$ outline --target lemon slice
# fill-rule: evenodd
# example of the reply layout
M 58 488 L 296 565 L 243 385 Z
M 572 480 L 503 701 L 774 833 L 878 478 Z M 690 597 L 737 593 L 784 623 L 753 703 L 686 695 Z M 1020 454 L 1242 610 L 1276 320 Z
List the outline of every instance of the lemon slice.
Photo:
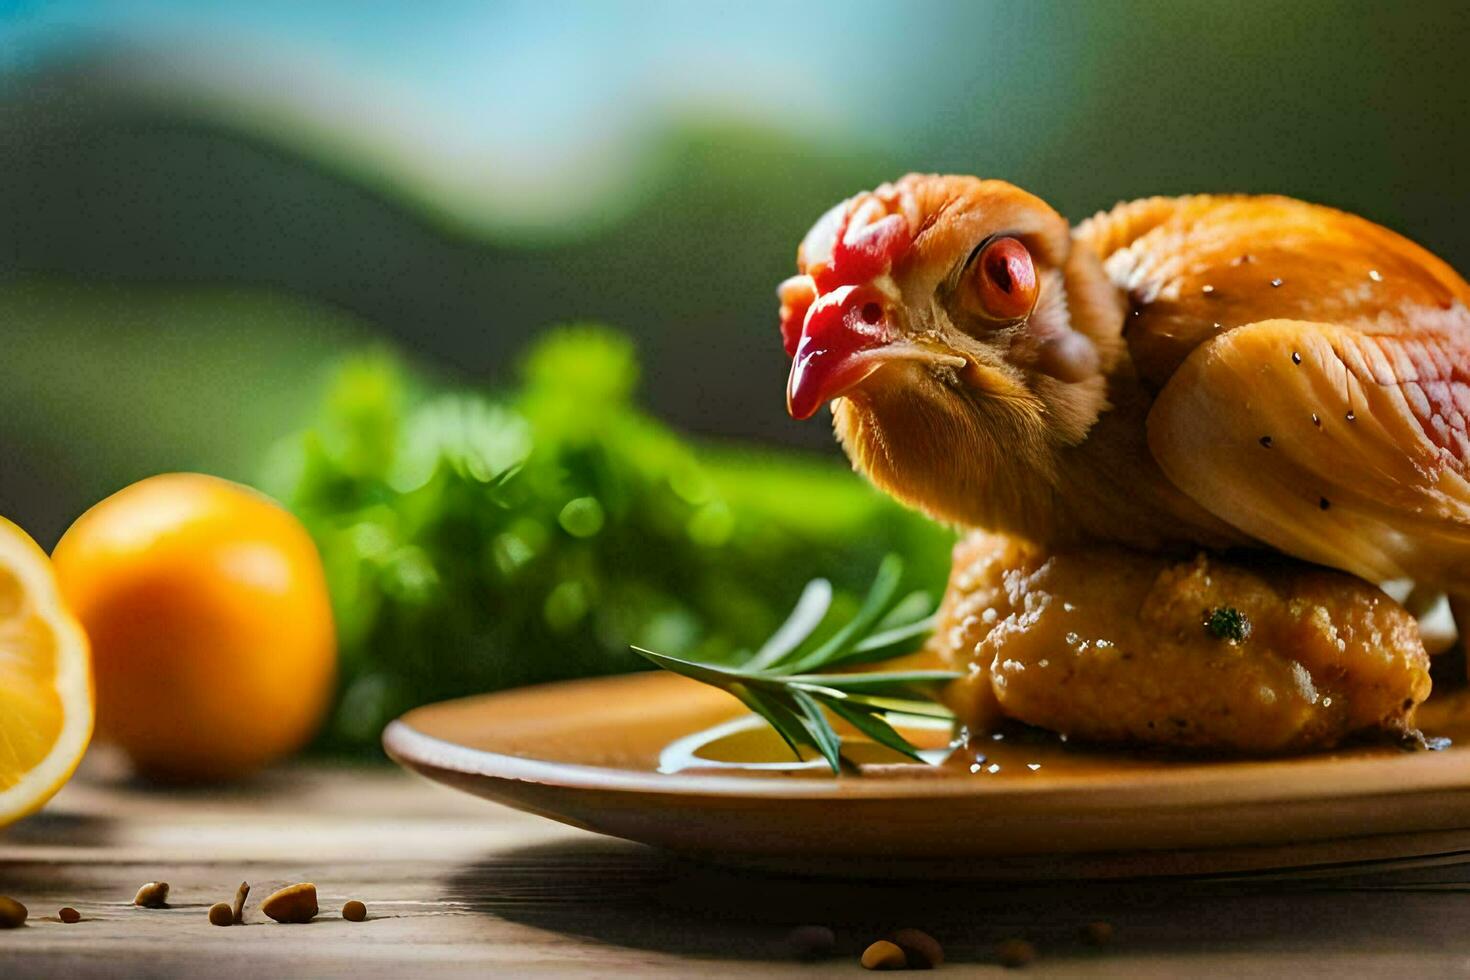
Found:
M 82 629 L 62 603 L 49 558 L 20 528 L 0 517 L 0 827 L 38 809 L 61 787 L 77 766 L 91 736 L 94 713 L 88 642 Z

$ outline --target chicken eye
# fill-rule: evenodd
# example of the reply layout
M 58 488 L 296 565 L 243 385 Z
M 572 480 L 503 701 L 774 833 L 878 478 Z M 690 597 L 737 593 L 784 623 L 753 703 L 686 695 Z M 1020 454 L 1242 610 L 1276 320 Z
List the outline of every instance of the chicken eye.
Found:
M 968 275 L 969 291 L 985 315 L 1000 322 L 1018 320 L 1027 316 L 1035 306 L 1038 294 L 1038 284 L 1034 265 L 1028 249 L 1016 238 L 1002 237 L 993 240 L 983 246 L 972 262 Z

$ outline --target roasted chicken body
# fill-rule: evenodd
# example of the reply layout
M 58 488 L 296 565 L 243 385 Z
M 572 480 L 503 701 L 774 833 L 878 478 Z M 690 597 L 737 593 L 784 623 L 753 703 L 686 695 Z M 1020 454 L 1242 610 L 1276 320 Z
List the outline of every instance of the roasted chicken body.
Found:
M 1282 197 L 1208 196 L 1150 199 L 1124 204 L 1073 227 L 1043 201 L 1005 182 L 960 176 L 910 175 L 838 205 L 817 221 L 797 250 L 798 275 L 780 285 L 782 335 L 792 361 L 787 396 L 791 414 L 805 419 L 830 400 L 838 437 L 856 467 L 893 496 L 948 523 L 1012 534 L 1053 548 L 1102 543 L 1187 555 L 1199 548 L 1264 547 L 1376 582 L 1403 577 L 1456 596 L 1463 613 L 1470 584 L 1470 286 L 1444 262 L 1403 237 L 1354 215 Z
M 1430 683 L 1413 619 L 1369 583 L 1410 578 L 1422 595 L 1447 592 L 1464 637 L 1470 618 L 1470 288 L 1444 261 L 1403 237 L 1351 214 L 1282 197 L 1210 196 L 1147 199 L 1120 205 L 1073 228 L 1040 199 L 1000 180 L 913 174 L 841 203 L 818 220 L 797 250 L 798 274 L 779 286 L 781 333 L 792 362 L 786 397 L 791 415 L 806 419 L 830 401 L 837 436 L 856 468 L 893 496 L 947 523 L 1013 538 L 985 538 L 991 574 L 1031 583 L 1045 610 L 1005 607 L 1001 586 L 963 588 L 974 553 L 961 546 L 944 615 L 970 625 L 959 640 L 936 639 L 943 652 L 972 668 L 971 722 L 989 709 L 1086 738 L 1265 752 L 1327 745 L 1360 728 L 1407 728 Z M 1227 585 L 1273 627 L 1230 649 L 1207 643 L 1201 618 Z M 1069 636 L 1124 637 L 1136 653 L 1128 660 L 1076 650 Z M 1094 635 L 1063 627 L 1068 593 L 1089 595 Z M 1264 574 L 1231 556 L 1274 552 L 1303 563 Z M 1175 590 L 1177 621 L 1156 613 Z

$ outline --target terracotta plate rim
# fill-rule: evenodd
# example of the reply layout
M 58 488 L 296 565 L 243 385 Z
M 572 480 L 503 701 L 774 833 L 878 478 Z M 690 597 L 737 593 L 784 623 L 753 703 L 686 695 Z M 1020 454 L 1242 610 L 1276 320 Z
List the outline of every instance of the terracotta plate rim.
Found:
M 1343 758 L 1332 755 L 1180 764 L 1183 768 L 1059 775 L 1033 783 L 1024 779 L 990 780 L 982 778 L 874 775 L 836 778 L 777 778 L 739 774 L 671 773 L 590 765 L 506 754 L 452 742 L 420 730 L 417 723 L 441 709 L 549 687 L 541 686 L 441 702 L 413 709 L 388 725 L 382 736 L 383 747 L 394 761 L 427 775 L 442 773 L 564 788 L 645 795 L 804 800 L 864 799 L 881 800 L 978 798 L 998 800 L 1024 798 L 1088 810 L 1147 805 L 1207 806 L 1213 803 L 1281 803 L 1363 796 L 1394 796 L 1431 791 L 1470 791 L 1470 748 L 1410 754 Z M 556 683 L 591 685 L 628 680 L 626 676 Z

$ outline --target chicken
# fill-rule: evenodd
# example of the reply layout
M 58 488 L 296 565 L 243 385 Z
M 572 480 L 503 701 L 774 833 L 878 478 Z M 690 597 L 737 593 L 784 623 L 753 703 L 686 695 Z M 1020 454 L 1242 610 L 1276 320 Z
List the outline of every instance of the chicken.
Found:
M 1074 228 L 1041 200 L 1003 181 L 913 174 L 842 203 L 818 220 L 797 251 L 798 274 L 779 287 L 781 334 L 792 363 L 786 397 L 791 415 L 805 419 L 831 401 L 836 435 L 857 468 L 890 494 L 944 522 L 1011 537 L 976 536 L 961 546 L 937 642 L 943 653 L 973 667 L 965 716 L 972 724 L 998 713 L 1085 738 L 1255 752 L 1323 747 L 1364 728 L 1406 729 L 1429 688 L 1426 658 L 1411 617 L 1369 583 L 1407 577 L 1425 592 L 1448 591 L 1463 634 L 1470 616 L 1470 285 L 1426 250 L 1357 216 L 1281 197 L 1201 196 L 1125 203 Z M 1223 643 L 1205 630 L 1205 616 L 1226 607 L 1257 625 L 1253 636 Z M 1276 552 L 1348 574 L 1278 561 L 1267 568 L 1207 556 L 1227 550 Z
M 1413 616 L 1379 590 L 1352 576 L 1281 558 L 1225 563 L 1204 555 L 1182 561 L 1104 546 L 1052 554 L 1013 538 L 977 532 L 962 539 L 931 647 L 966 676 L 951 688 L 947 700 L 970 730 L 988 732 L 1000 717 L 1010 717 L 1087 741 L 1144 744 L 1196 751 L 1263 754 L 1326 748 L 1357 734 L 1412 735 L 1416 708 L 1430 693 L 1429 663 Z
M 1282 197 L 1206 196 L 1149 199 L 1121 205 L 1073 228 L 1045 202 L 1005 182 L 961 176 L 910 175 L 838 205 L 817 221 L 797 250 L 798 274 L 779 286 L 781 333 L 792 362 L 786 396 L 791 415 L 805 419 L 831 401 L 836 435 L 857 469 L 898 499 L 950 524 L 1011 534 L 1054 549 L 1104 545 L 1189 557 L 1198 549 L 1265 548 L 1377 582 L 1401 577 L 1450 594 L 1463 627 L 1470 606 L 1470 286 L 1446 264 L 1410 241 L 1357 216 Z

